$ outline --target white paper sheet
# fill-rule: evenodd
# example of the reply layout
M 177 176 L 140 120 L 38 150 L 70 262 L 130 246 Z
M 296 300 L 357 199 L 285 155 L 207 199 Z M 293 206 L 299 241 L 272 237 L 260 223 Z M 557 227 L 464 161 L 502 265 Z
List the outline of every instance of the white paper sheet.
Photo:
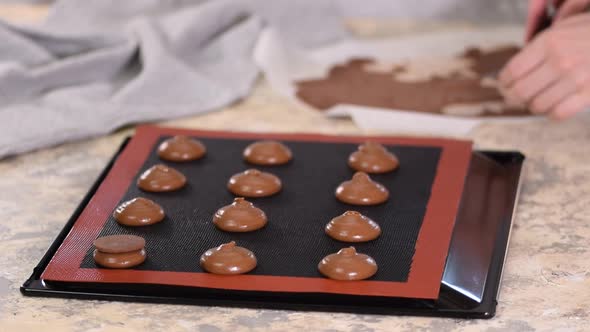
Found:
M 411 59 L 430 57 L 450 57 L 460 53 L 468 47 L 476 46 L 484 49 L 505 45 L 518 45 L 522 43 L 523 29 L 519 26 L 504 26 L 506 27 L 487 28 L 459 29 L 428 33 L 405 37 L 375 40 L 351 40 L 328 46 L 311 50 L 297 49 L 283 43 L 279 35 L 271 29 L 267 29 L 262 33 L 254 53 L 255 59 L 271 86 L 280 93 L 291 98 L 294 102 L 304 104 L 295 97 L 296 88 L 293 82 L 300 80 L 321 78 L 326 76 L 332 65 L 343 63 L 352 58 L 364 57 L 386 62 L 400 62 Z M 464 118 L 445 115 L 427 114 L 354 105 L 341 104 L 324 111 L 327 116 L 337 117 L 350 116 L 361 129 L 396 132 L 394 133 L 446 136 L 464 136 L 484 121 L 533 121 L 536 117 L 506 117 Z

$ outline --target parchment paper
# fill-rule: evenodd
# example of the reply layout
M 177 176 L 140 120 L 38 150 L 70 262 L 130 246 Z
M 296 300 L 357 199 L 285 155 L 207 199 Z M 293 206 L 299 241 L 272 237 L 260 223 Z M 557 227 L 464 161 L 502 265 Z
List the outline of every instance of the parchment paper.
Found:
M 417 61 L 442 57 L 452 57 L 473 46 L 486 49 L 507 45 L 522 45 L 523 28 L 519 26 L 501 26 L 482 28 L 457 28 L 394 38 L 374 40 L 349 40 L 325 47 L 304 50 L 287 45 L 281 41 L 280 35 L 271 29 L 264 29 L 255 49 L 255 59 L 268 81 L 275 90 L 305 107 L 312 107 L 298 100 L 295 96 L 296 90 L 295 81 L 325 77 L 332 66 L 343 63 L 352 58 L 372 58 L 380 62 L 394 62 Z M 483 121 L 532 121 L 537 117 L 458 117 L 445 115 L 429 114 L 344 104 L 340 104 L 325 111 L 326 116 L 337 117 L 349 116 L 363 129 L 386 131 L 407 134 L 458 136 L 464 136 Z

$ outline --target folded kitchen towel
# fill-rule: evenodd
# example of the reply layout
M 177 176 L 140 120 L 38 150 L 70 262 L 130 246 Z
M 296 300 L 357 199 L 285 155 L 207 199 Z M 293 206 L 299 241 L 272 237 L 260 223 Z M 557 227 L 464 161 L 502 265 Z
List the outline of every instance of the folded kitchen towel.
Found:
M 126 124 L 184 116 L 218 109 L 248 94 L 258 74 L 251 54 L 263 24 L 274 22 L 283 27 L 286 36 L 303 45 L 340 37 L 344 32 L 329 13 L 317 11 L 301 13 L 289 21 L 281 17 L 285 12 L 266 4 L 260 11 L 260 3 L 230 0 L 196 1 L 152 0 L 90 1 L 65 0 L 55 3 L 46 21 L 37 26 L 26 27 L 0 22 L 0 157 L 72 140 L 106 133 Z M 306 23 L 321 20 L 325 29 L 318 33 L 305 32 Z M 300 32 L 293 29 L 292 25 L 301 26 Z

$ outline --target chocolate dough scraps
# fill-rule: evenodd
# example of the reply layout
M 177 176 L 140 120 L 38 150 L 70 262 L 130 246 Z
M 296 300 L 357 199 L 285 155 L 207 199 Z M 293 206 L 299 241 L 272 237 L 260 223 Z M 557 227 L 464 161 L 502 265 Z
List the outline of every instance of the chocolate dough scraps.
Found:
M 483 51 L 477 48 L 471 48 L 456 57 L 425 59 L 417 59 L 399 64 L 380 63 L 370 59 L 354 59 L 344 64 L 332 67 L 326 78 L 296 82 L 297 88 L 297 97 L 317 109 L 326 110 L 338 104 L 350 104 L 381 108 L 468 117 L 489 116 L 521 116 L 530 114 L 526 109 L 506 105 L 497 87 L 497 74 L 508 60 L 520 50 L 513 45 Z

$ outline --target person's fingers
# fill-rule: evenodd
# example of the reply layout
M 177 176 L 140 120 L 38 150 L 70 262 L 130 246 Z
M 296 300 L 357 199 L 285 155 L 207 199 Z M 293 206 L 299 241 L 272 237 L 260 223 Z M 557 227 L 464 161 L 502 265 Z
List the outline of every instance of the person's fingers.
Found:
M 568 97 L 562 101 L 553 109 L 549 115 L 552 119 L 558 120 L 562 120 L 570 117 L 586 109 L 590 106 L 590 99 L 588 93 L 584 94 L 580 93 L 576 93 Z
M 525 104 L 532 100 L 533 98 L 559 79 L 559 75 L 553 67 L 545 61 L 544 63 L 539 66 L 523 77 L 512 84 L 505 92 L 507 95 L 509 100 L 518 101 Z
M 533 70 L 543 62 L 546 50 L 545 39 L 546 33 L 542 33 L 539 37 L 536 38 L 528 45 L 510 60 L 507 64 L 501 71 L 499 75 L 499 83 L 508 89 L 513 83 Z
M 555 23 L 552 27 L 554 29 L 561 30 L 564 28 L 570 28 L 578 26 L 580 26 L 584 28 L 590 23 L 590 14 L 586 13 L 584 14 L 580 14 L 571 16 L 563 19 Z
M 554 18 L 555 22 L 565 19 L 573 15 L 581 13 L 585 11 L 590 5 L 590 0 L 567 0 L 560 6 Z
M 499 84 L 497 88 L 500 93 L 500 95 L 504 98 L 504 102 L 508 107 L 518 109 L 523 109 L 527 107 L 528 106 L 524 104 L 510 96 L 504 88 L 500 85 Z
M 541 93 L 535 96 L 529 103 L 528 109 L 533 113 L 539 114 L 546 113 L 553 109 L 557 105 L 568 97 L 576 92 L 576 86 L 570 79 L 561 79 L 548 87 Z
M 546 0 L 529 0 L 528 5 L 528 9 L 525 34 L 525 41 L 528 42 L 531 40 L 540 23 L 542 17 L 544 13 Z

